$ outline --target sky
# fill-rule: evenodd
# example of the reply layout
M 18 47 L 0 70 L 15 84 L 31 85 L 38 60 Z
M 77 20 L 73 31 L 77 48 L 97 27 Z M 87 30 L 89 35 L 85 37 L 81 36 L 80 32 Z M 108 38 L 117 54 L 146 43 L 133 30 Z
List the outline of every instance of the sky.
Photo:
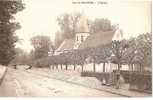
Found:
M 148 0 L 119 0 L 22 0 L 25 4 L 25 9 L 21 12 L 20 12 L 15 15 L 16 19 L 20 24 L 21 25 L 21 29 L 17 30 L 16 33 L 20 40 L 16 43 L 16 47 L 22 48 L 24 51 L 31 52 L 29 51 L 33 48 L 30 42 L 30 38 L 37 35 L 42 35 L 49 36 L 53 42 L 55 34 L 59 29 L 57 22 L 57 16 L 59 16 L 65 13 L 68 13 L 83 12 L 86 17 L 92 20 L 96 18 L 107 18 L 111 20 L 112 24 L 118 24 L 121 30 L 122 28 L 124 35 L 125 38 L 128 38 L 132 36 L 136 36 L 142 33 L 151 32 L 151 2 Z M 75 1 L 86 1 L 94 1 L 97 3 L 91 4 L 74 4 Z M 106 2 L 106 4 L 102 3 Z

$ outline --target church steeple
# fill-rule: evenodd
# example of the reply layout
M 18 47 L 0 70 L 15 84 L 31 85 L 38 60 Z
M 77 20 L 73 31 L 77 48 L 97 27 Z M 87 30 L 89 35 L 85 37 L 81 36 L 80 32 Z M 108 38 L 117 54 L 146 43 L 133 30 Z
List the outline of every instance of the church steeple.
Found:
M 76 29 L 77 33 L 84 32 L 84 33 L 89 32 L 88 24 L 87 23 L 87 18 L 86 20 L 85 16 L 82 16 L 78 22 L 77 24 L 77 28 Z
M 78 22 L 77 25 L 75 38 L 75 42 L 74 49 L 77 49 L 80 45 L 80 44 L 86 40 L 86 39 L 90 34 L 89 35 L 89 30 L 87 22 L 87 18 L 86 20 L 85 16 L 82 16 Z
M 123 35 L 123 31 L 119 26 L 119 24 L 116 29 L 116 31 L 113 37 L 113 40 L 116 40 L 120 41 L 124 38 Z

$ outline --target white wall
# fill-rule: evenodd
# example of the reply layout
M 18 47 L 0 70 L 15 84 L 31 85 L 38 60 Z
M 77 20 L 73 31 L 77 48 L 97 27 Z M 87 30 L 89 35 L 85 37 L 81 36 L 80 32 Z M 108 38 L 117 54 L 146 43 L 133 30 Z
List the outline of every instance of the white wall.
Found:
M 75 48 L 76 50 L 81 43 L 82 43 L 81 38 L 83 35 L 84 42 L 90 34 L 88 33 L 76 33 L 75 40 L 74 50 Z M 78 41 L 77 39 L 78 37 Z
M 117 66 L 117 64 L 109 63 L 105 63 L 105 72 L 111 72 L 116 69 L 117 69 L 118 64 Z M 91 64 L 85 64 L 83 69 L 85 70 L 83 71 L 93 71 L 93 63 L 89 63 Z M 96 69 L 96 72 L 103 72 L 103 63 L 99 64 L 97 64 L 95 65 Z M 121 71 L 122 70 L 129 70 L 129 69 L 128 65 L 122 65 Z M 76 65 L 76 71 L 82 72 L 81 71 L 82 67 L 80 65 Z M 68 65 L 68 70 L 74 70 L 74 65 Z M 64 65 L 62 65 L 62 69 L 65 70 L 66 66 Z M 58 69 L 61 70 L 60 64 L 59 66 L 58 64 Z M 55 68 L 56 70 L 56 67 Z

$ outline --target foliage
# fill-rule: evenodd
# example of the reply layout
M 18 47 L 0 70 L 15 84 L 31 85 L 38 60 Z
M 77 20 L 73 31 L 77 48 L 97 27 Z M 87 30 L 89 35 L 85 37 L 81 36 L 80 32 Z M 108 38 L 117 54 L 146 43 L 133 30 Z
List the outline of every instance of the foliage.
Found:
M 33 46 L 35 50 L 34 53 L 34 59 L 41 59 L 39 58 L 47 57 L 48 56 L 48 52 L 49 52 L 52 45 L 50 38 L 51 37 L 45 36 L 36 36 L 32 38 L 31 39 L 31 43 Z
M 107 63 L 109 58 L 110 58 L 111 54 L 111 44 L 104 44 L 106 45 L 101 45 L 94 49 L 96 50 L 93 52 L 95 52 L 93 56 L 96 56 L 94 57 L 96 62 L 96 63 L 100 64 L 101 63 Z
M 137 62 L 144 62 L 144 64 L 150 62 L 151 64 L 151 59 L 150 61 L 151 55 L 151 37 L 149 33 L 143 35 L 141 35 L 136 38 L 132 38 L 129 40 L 128 40 L 116 41 L 118 40 L 112 41 L 112 43 L 100 45 L 100 46 L 92 48 L 78 49 L 73 50 L 68 52 L 63 53 L 59 55 L 54 55 L 49 57 L 49 62 L 47 62 L 51 65 L 57 65 L 59 64 L 64 65 L 68 65 L 70 64 L 76 66 L 74 65 L 79 65 L 83 66 L 86 63 L 91 63 L 87 61 L 88 59 L 89 58 L 90 58 L 92 62 L 100 64 L 101 63 L 106 63 L 110 61 L 113 63 L 118 64 L 118 70 L 120 70 L 121 66 L 124 64 L 132 64 Z M 139 56 L 144 59 L 135 59 L 138 58 L 137 56 Z M 105 67 L 105 64 L 103 64 L 103 67 Z M 145 52 L 142 50 L 146 50 Z M 141 60 L 145 59 L 144 60 L 144 61 Z M 147 59 L 148 61 L 145 60 Z M 149 51 L 149 55 L 148 53 Z M 143 56 L 144 54 L 145 56 Z M 142 57 L 146 57 L 144 58 Z M 141 53 L 143 54 L 140 54 Z
M 55 33 L 55 48 L 58 48 L 62 42 L 66 39 L 70 38 L 74 38 L 76 30 L 77 24 L 79 20 L 82 15 L 82 14 L 78 12 L 73 14 L 71 13 L 66 13 L 61 15 L 57 17 L 57 21 L 60 28 L 60 30 Z
M 135 38 L 131 38 L 131 39 L 127 41 L 128 46 L 127 47 L 125 50 L 124 56 L 123 60 L 128 64 L 132 64 L 135 56 L 137 55 L 135 53 L 137 49 L 136 39 Z
M 82 15 L 80 14 L 82 13 L 69 14 L 67 13 L 62 15 L 57 18 L 58 24 L 60 27 L 60 29 L 62 33 L 62 37 L 65 38 L 71 38 L 75 36 L 76 29 L 77 23 Z
M 124 60 L 127 64 L 131 65 L 128 67 L 131 67 L 132 64 L 140 64 L 142 68 L 145 66 L 151 67 L 151 62 L 152 56 L 151 58 L 152 41 L 152 37 L 150 33 L 145 33 L 147 34 L 142 34 L 135 38 L 133 38 L 127 41 L 128 46 L 125 51 L 124 56 Z
M 14 58 L 15 53 L 14 49 L 15 45 L 15 42 L 17 42 L 17 37 L 14 35 L 15 31 L 16 30 L 20 28 L 20 27 L 19 23 L 15 22 L 15 19 L 14 14 L 15 14 L 20 11 L 22 11 L 24 9 L 24 5 L 23 5 L 22 1 L 18 0 L 0 0 L 0 64 L 6 65 L 10 63 L 9 62 Z
M 91 32 L 93 33 L 102 32 L 115 30 L 115 26 L 111 25 L 111 21 L 107 19 L 101 18 L 97 19 L 99 18 L 95 19 L 92 23 L 92 20 L 90 23 L 90 27 L 89 27 Z
M 78 50 L 73 50 L 71 53 L 70 60 L 71 58 L 71 64 L 77 64 L 78 62 Z
M 21 65 L 19 64 L 25 65 L 29 64 L 30 60 L 29 54 L 25 52 L 21 49 L 19 48 L 15 48 L 15 54 L 17 55 L 15 55 L 13 60 L 12 60 L 10 64 L 13 65 Z
M 55 45 L 55 49 L 56 49 L 60 46 L 64 39 L 60 33 L 60 31 L 57 31 L 55 34 L 55 40 L 54 43 L 55 41 L 54 47 Z
M 43 68 L 44 67 L 49 67 L 50 63 L 49 64 L 50 61 L 48 57 L 43 57 L 45 58 L 36 59 L 38 60 L 33 61 L 31 65 L 35 67 Z
M 125 53 L 126 48 L 128 47 L 127 42 L 126 40 L 118 41 L 119 40 L 116 40 L 112 41 L 112 54 L 113 54 L 112 58 L 112 62 L 113 62 L 119 65 L 118 67 L 119 69 L 124 62 L 123 61 Z
M 55 47 L 57 47 L 65 40 L 63 39 L 73 38 L 75 37 L 75 33 L 79 30 L 77 26 L 79 22 L 79 21 L 83 15 L 83 14 L 78 12 L 73 14 L 72 13 L 68 14 L 70 13 L 66 13 L 60 16 L 58 16 L 57 21 L 60 28 L 60 30 L 56 32 L 55 37 Z M 100 32 L 111 31 L 116 30 L 116 26 L 111 24 L 111 21 L 107 19 L 101 18 L 98 19 L 98 18 L 93 21 L 92 21 L 87 18 L 88 19 L 83 19 L 86 20 L 87 20 L 87 26 L 89 29 L 90 33 L 95 33 Z
M 112 72 L 111 74 L 106 72 L 101 72 L 103 73 L 99 72 L 85 71 L 83 72 L 81 72 L 81 76 L 84 77 L 95 77 L 102 82 L 104 78 L 106 80 L 106 84 L 110 85 L 114 83 L 111 81 L 112 77 Z
M 134 90 L 144 92 L 151 93 L 152 91 L 152 76 L 150 72 L 148 75 L 148 72 L 143 73 L 137 72 L 135 72 L 130 75 L 131 76 L 130 85 L 130 90 Z
M 87 49 L 81 49 L 83 50 L 79 50 L 78 49 L 76 58 L 77 60 L 76 61 L 78 65 L 84 65 L 85 61 L 89 54 L 86 50 Z
M 115 83 L 116 89 L 119 89 L 120 83 L 120 70 L 122 66 L 123 62 L 124 64 L 123 60 L 125 51 L 127 47 L 128 47 L 127 42 L 126 40 L 118 41 L 119 40 L 116 40 L 112 41 L 112 52 L 113 56 L 110 58 L 112 58 L 112 62 L 118 64 L 118 69 L 117 70 Z
M 151 67 L 151 63 L 152 59 L 151 61 L 152 57 L 152 37 L 151 33 L 147 33 L 145 34 L 140 35 L 136 38 L 137 44 L 137 48 L 136 57 L 138 58 L 139 56 L 139 59 L 135 59 L 135 60 L 139 60 L 140 64 L 143 66 L 145 66 L 146 65 Z

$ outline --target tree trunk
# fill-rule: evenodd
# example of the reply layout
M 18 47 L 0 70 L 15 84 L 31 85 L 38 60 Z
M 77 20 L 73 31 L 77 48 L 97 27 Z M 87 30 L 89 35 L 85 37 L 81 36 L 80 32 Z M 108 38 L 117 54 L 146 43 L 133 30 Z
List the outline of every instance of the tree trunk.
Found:
M 116 83 L 116 89 L 119 89 L 120 85 L 120 71 L 121 65 L 122 64 L 118 63 L 118 69 L 116 75 L 116 80 L 117 78 Z
M 95 72 L 96 71 L 95 62 L 93 62 L 93 71 Z
M 143 70 L 143 67 L 141 63 L 140 64 L 140 72 L 144 71 Z
M 66 71 L 68 69 L 68 65 L 66 63 Z
M 105 63 L 103 63 L 103 72 L 105 72 Z
M 52 67 L 53 71 L 54 69 L 54 64 Z
M 56 66 L 56 69 L 58 69 L 58 63 Z
M 76 68 L 76 64 L 74 64 L 74 72 Z
M 120 64 L 118 64 L 118 69 L 117 70 L 119 71 Z
M 131 82 L 133 69 L 133 64 L 128 63 L 130 64 L 128 64 L 129 68 L 129 85 Z
M 52 69 L 51 64 L 49 67 L 51 71 Z
M 83 64 L 81 65 L 82 69 L 81 71 L 83 72 L 83 69 L 84 65 Z
M 144 70 L 144 67 L 142 63 L 141 65 L 141 72 L 145 71 Z
M 62 64 L 60 64 L 61 68 L 62 71 Z
M 134 67 L 132 63 L 131 65 L 132 71 L 133 73 L 134 68 L 132 67 Z
M 128 67 L 129 65 L 129 70 L 130 72 L 133 71 L 133 64 L 130 64 L 129 62 Z
M 128 66 L 129 69 L 127 70 L 131 71 L 131 67 L 129 63 Z

